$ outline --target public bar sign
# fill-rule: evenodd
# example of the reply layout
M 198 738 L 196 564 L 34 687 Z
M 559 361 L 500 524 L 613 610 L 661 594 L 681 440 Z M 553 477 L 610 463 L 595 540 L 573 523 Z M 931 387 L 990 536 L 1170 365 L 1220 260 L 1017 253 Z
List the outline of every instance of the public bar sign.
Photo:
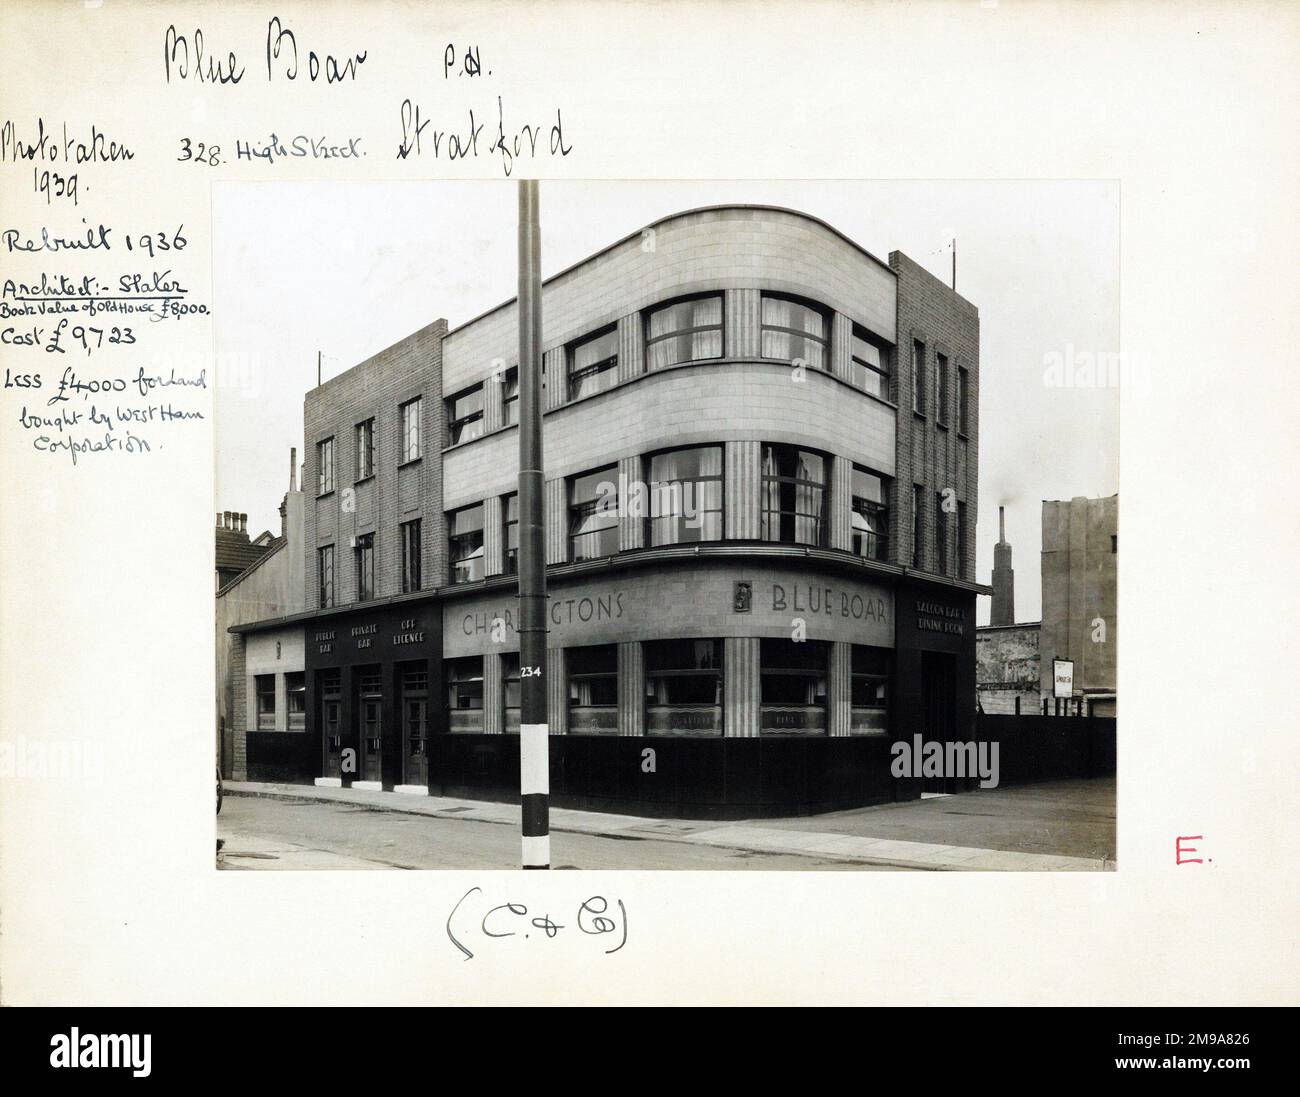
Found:
M 1053 698 L 1069 698 L 1073 695 L 1074 677 L 1074 664 L 1072 660 L 1054 659 L 1053 664 Z

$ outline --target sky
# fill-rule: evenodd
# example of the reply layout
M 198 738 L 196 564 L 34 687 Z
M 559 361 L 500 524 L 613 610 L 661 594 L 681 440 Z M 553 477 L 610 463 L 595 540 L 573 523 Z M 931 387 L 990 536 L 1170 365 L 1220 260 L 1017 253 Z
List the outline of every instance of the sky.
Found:
M 1001 503 L 1014 556 L 1017 620 L 1038 620 L 1040 608 L 1041 501 L 1118 492 L 1118 388 L 1088 362 L 1119 352 L 1119 186 L 1114 181 L 1049 181 L 545 182 L 540 187 L 543 278 L 666 215 L 705 204 L 752 203 L 785 206 L 819 217 L 883 260 L 898 249 L 950 283 L 953 239 L 957 242 L 957 291 L 978 306 L 981 323 L 977 578 L 988 583 Z M 302 457 L 303 393 L 316 384 L 318 351 L 325 380 L 442 316 L 453 328 L 514 296 L 516 284 L 516 184 L 512 181 L 432 182 L 223 183 L 213 186 L 216 498 L 213 509 L 247 513 L 250 532 L 279 531 L 278 507 L 288 484 L 290 446 Z M 977 621 L 987 623 L 989 599 L 979 598 Z

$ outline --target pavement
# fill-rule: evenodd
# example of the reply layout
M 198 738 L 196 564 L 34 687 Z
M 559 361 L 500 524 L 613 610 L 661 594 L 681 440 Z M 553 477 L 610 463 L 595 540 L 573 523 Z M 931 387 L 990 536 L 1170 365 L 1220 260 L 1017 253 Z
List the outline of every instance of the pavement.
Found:
M 724 822 L 649 818 L 552 807 L 550 814 L 554 864 L 558 867 L 628 869 L 632 868 L 887 869 L 974 871 L 1109 871 L 1115 868 L 1115 783 L 1113 778 L 983 790 L 813 816 Z M 218 859 L 223 868 L 517 868 L 519 806 L 458 798 L 285 784 L 226 782 L 227 799 L 217 825 L 225 844 Z

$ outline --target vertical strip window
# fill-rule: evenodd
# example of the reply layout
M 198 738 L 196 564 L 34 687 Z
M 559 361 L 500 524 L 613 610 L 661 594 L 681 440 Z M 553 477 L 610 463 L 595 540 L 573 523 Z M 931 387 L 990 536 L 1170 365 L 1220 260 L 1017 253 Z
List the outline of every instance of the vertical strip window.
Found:
M 948 412 L 949 393 L 948 358 L 942 354 L 936 354 L 934 371 L 935 409 L 935 418 L 938 425 L 946 427 L 949 421 Z
M 332 544 L 318 548 L 319 608 L 327 608 L 335 605 L 334 564 L 334 547 Z
M 918 569 L 922 567 L 922 562 L 924 558 L 923 549 L 923 526 L 924 486 L 919 484 L 913 486 L 912 497 L 912 542 L 911 567 Z
M 421 549 L 422 545 L 421 532 L 422 523 L 420 519 L 414 519 L 400 525 L 401 541 L 401 589 L 403 593 L 415 592 L 421 589 Z
M 355 556 L 357 587 L 357 600 L 364 602 L 374 598 L 374 533 L 368 533 L 356 536 Z
M 935 499 L 934 520 L 937 573 L 946 575 L 948 571 L 948 513 L 945 507 L 945 498 L 943 493 L 935 493 Z
M 918 340 L 914 340 L 912 346 L 912 406 L 914 413 L 925 415 L 925 344 Z
M 374 448 L 375 420 L 371 418 L 356 425 L 356 481 L 362 481 L 374 475 Z
M 318 496 L 324 496 L 334 491 L 334 441 L 332 437 L 318 443 L 317 463 L 318 467 Z
M 502 502 L 503 538 L 503 574 L 514 575 L 518 573 L 519 561 L 519 506 L 518 493 L 513 493 L 504 497 Z
M 402 463 L 407 463 L 422 458 L 422 398 L 418 397 L 401 405 L 400 412 L 402 443 Z

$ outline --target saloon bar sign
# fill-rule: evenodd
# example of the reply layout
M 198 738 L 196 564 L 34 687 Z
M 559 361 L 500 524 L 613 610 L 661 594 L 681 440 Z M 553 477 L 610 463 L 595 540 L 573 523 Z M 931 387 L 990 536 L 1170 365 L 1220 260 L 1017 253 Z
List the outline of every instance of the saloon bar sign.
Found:
M 939 632 L 960 636 L 965 634 L 966 609 L 959 607 L 918 598 L 915 604 L 917 628 L 922 631 Z

